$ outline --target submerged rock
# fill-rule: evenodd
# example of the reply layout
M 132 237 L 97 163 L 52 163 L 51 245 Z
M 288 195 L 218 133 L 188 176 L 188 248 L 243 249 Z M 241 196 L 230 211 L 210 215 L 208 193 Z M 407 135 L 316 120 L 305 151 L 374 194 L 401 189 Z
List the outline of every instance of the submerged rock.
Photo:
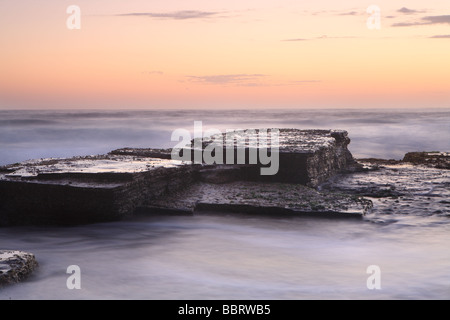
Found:
M 0 250 L 0 287 L 4 285 L 20 282 L 21 281 L 31 274 L 38 265 L 34 255 L 30 253 L 19 251 Z

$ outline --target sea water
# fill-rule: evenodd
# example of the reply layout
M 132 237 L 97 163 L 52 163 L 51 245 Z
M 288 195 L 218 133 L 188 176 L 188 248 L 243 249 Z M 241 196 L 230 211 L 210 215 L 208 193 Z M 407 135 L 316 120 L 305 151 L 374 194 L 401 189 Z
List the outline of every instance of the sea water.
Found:
M 171 135 L 174 130 L 181 128 L 194 132 L 194 121 L 202 121 L 204 131 L 213 128 L 223 131 L 227 129 L 267 128 L 340 129 L 347 130 L 352 141 L 348 148 L 356 158 L 372 157 L 401 159 L 407 151 L 450 151 L 450 109 L 422 110 L 341 110 L 331 109 L 325 110 L 183 110 L 98 111 L 30 111 L 0 110 L 0 166 L 30 159 L 53 157 L 67 157 L 80 155 L 103 154 L 117 148 L 130 147 L 140 147 L 167 148 L 175 146 L 176 142 L 171 141 Z
M 428 195 L 439 210 L 429 210 L 440 214 L 431 214 L 422 210 L 423 204 L 408 200 L 408 206 L 397 210 L 374 199 L 375 209 L 362 220 L 344 219 L 281 218 L 221 213 L 207 213 L 190 217 L 139 216 L 125 221 L 70 227 L 16 227 L 0 228 L 0 249 L 22 250 L 34 253 L 40 265 L 30 278 L 19 284 L 0 288 L 0 299 L 450 299 L 450 202 L 447 198 L 449 185 L 448 171 L 444 171 L 440 184 Z M 217 111 L 209 114 L 204 111 L 160 111 L 0 111 L 0 163 L 5 164 L 33 158 L 58 157 L 104 153 L 119 147 L 171 147 L 170 134 L 176 128 L 193 129 L 193 121 L 203 121 L 204 126 L 224 130 L 228 128 L 289 127 L 301 128 L 346 129 L 352 141 L 349 147 L 355 157 L 401 158 L 408 151 L 449 151 L 450 111 L 380 110 L 335 110 Z M 68 267 L 73 265 L 80 267 L 81 290 L 70 290 L 67 285 Z M 370 266 L 377 266 L 380 289 L 373 289 L 368 284 Z M 412 187 L 410 197 L 415 195 Z

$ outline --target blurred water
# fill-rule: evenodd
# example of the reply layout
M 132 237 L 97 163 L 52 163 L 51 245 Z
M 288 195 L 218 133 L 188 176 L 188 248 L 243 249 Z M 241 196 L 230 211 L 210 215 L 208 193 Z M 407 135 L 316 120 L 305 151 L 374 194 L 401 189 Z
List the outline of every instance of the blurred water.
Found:
M 24 249 L 35 253 L 40 263 L 39 269 L 26 282 L 0 289 L 0 299 L 386 299 L 450 299 L 450 252 L 447 247 L 450 240 L 450 225 L 440 217 L 404 217 L 395 223 L 374 223 L 369 220 L 357 221 L 302 218 L 278 219 L 263 217 L 205 215 L 193 217 L 165 217 L 143 218 L 138 221 L 129 221 L 70 228 L 8 228 L 0 231 L 1 247 Z M 68 265 L 78 265 L 81 269 L 81 290 L 68 290 L 65 283 L 69 275 L 65 273 Z M 369 275 L 365 272 L 369 265 L 378 265 L 381 270 L 381 290 L 369 290 L 365 284 Z
M 172 147 L 176 144 L 171 141 L 171 133 L 178 127 L 193 131 L 194 121 L 203 121 L 204 129 L 215 128 L 221 130 L 239 128 L 275 127 L 309 129 L 342 129 L 347 130 L 352 141 L 349 147 L 355 157 L 372 157 L 401 159 L 407 151 L 448 151 L 450 147 L 450 110 L 421 111 L 417 110 L 216 110 L 212 111 L 198 110 L 181 110 L 115 111 L 46 111 L 0 111 L 0 165 L 8 164 L 36 158 L 55 157 L 67 157 L 79 155 L 103 154 L 117 148 L 128 147 L 143 147 L 166 148 Z
M 0 299 L 450 299 L 450 244 L 449 201 L 441 196 L 448 194 L 448 175 L 442 175 L 436 182 L 440 191 L 433 203 L 442 209 L 439 214 L 424 213 L 423 198 L 415 196 L 413 187 L 406 185 L 411 194 L 405 203 L 398 205 L 395 199 L 375 201 L 375 211 L 361 221 L 300 218 L 277 218 L 220 214 L 189 217 L 138 217 L 132 220 L 67 228 L 40 227 L 0 228 L 0 249 L 13 249 L 33 252 L 41 265 L 26 282 L 0 289 Z M 194 121 L 203 121 L 205 128 L 291 127 L 302 128 L 346 129 L 352 141 L 350 148 L 355 157 L 402 158 L 407 151 L 428 150 L 449 151 L 450 110 L 430 111 L 402 110 L 392 111 L 360 110 L 198 111 L 0 111 L 0 165 L 33 158 L 101 154 L 120 147 L 172 147 L 175 143 L 170 141 L 171 132 L 178 127 L 193 130 Z M 68 290 L 66 269 L 69 265 L 79 265 L 82 273 L 82 290 Z M 378 265 L 381 269 L 381 290 L 369 290 L 366 285 L 368 265 Z M 412 180 L 431 184 L 418 176 Z

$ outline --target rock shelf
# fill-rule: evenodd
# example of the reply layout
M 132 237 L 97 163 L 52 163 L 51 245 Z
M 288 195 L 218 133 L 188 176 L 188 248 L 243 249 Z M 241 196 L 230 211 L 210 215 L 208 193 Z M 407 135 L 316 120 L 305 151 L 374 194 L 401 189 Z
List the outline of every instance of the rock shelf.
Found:
M 32 160 L 6 166 L 0 168 L 0 226 L 11 225 L 71 225 L 118 220 L 131 215 L 146 208 L 157 208 L 176 211 L 183 208 L 175 195 L 183 193 L 185 203 L 189 202 L 191 212 L 202 209 L 264 211 L 288 211 L 292 213 L 348 213 L 363 215 L 369 208 L 360 198 L 319 193 L 314 188 L 336 174 L 358 166 L 347 147 L 350 142 L 346 131 L 334 130 L 313 130 L 279 129 L 278 149 L 279 153 L 279 171 L 273 176 L 259 176 L 260 165 L 247 163 L 211 165 L 175 160 L 170 157 L 172 149 L 143 149 L 127 148 L 115 150 L 106 155 L 89 156 L 64 159 L 46 159 Z M 205 195 L 208 188 L 210 194 L 221 194 L 219 201 L 213 201 Z M 239 129 L 231 134 L 237 138 L 245 132 Z M 202 152 L 211 140 L 203 139 Z M 193 151 L 194 141 L 185 148 Z M 253 147 L 248 140 L 245 148 Z M 172 205 L 162 205 L 169 200 Z M 255 130 L 257 138 L 260 131 Z
M 224 184 L 196 183 L 189 188 L 161 198 L 153 202 L 151 207 L 144 209 L 148 212 L 168 212 L 184 214 L 194 214 L 205 211 L 226 211 L 239 213 L 273 214 L 298 214 L 312 216 L 347 217 L 360 217 L 372 208 L 372 202 L 362 198 L 341 193 L 325 192 L 320 192 L 312 188 L 298 184 L 237 181 Z

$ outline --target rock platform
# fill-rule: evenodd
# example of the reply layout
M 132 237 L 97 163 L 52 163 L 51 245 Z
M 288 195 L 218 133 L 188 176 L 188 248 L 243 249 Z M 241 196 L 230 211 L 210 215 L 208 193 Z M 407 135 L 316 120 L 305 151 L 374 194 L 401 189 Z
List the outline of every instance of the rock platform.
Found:
M 357 165 L 347 147 L 350 142 L 346 131 L 334 130 L 316 130 L 276 129 L 279 133 L 277 144 L 279 155 L 279 169 L 275 175 L 259 175 L 262 165 L 249 163 L 234 164 L 196 164 L 191 161 L 172 160 L 172 149 L 143 149 L 127 148 L 115 150 L 105 155 L 78 157 L 63 159 L 39 159 L 0 167 L 0 226 L 17 225 L 71 225 L 118 220 L 148 208 L 156 208 L 178 211 L 183 208 L 175 195 L 182 193 L 192 212 L 200 209 L 264 211 L 289 211 L 293 213 L 336 212 L 363 215 L 368 207 L 357 197 L 340 197 L 318 193 L 314 188 L 334 175 Z M 249 152 L 254 146 L 249 140 L 259 137 L 261 131 L 253 130 L 253 136 L 248 135 L 244 147 Z M 201 153 L 211 143 L 212 138 L 202 140 Z M 230 135 L 237 139 L 247 132 L 238 129 Z M 221 198 L 215 202 L 204 194 L 221 194 Z M 194 153 L 195 139 L 184 149 Z M 163 205 L 167 200 L 171 205 Z M 256 148 L 265 147 L 257 144 Z

